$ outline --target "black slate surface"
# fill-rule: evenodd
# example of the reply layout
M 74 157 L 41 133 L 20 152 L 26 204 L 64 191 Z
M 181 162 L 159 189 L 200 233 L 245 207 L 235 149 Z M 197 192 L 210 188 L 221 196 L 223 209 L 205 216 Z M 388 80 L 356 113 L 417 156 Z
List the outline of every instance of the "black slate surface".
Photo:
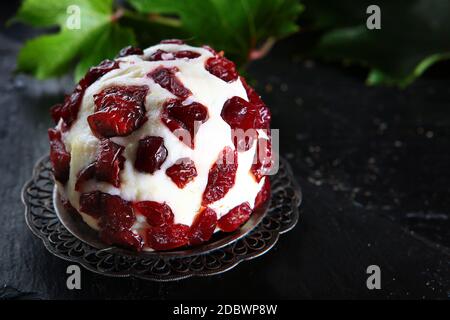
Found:
M 30 176 L 35 161 L 48 151 L 46 129 L 51 124 L 47 109 L 72 87 L 70 78 L 40 82 L 22 75 L 11 75 L 20 43 L 30 35 L 30 31 L 18 25 L 12 29 L 2 29 L 0 35 L 0 111 L 0 287 L 5 295 L 49 299 L 129 298 L 145 299 L 246 298 L 435 298 L 448 299 L 450 295 L 450 166 L 450 86 L 448 66 L 439 66 L 405 90 L 365 87 L 361 70 L 299 59 L 295 53 L 298 37 L 279 45 L 267 58 L 253 64 L 249 72 L 257 81 L 257 88 L 273 111 L 273 127 L 280 128 L 281 154 L 289 159 L 304 195 L 300 222 L 294 230 L 282 236 L 276 247 L 267 254 L 219 276 L 189 279 L 170 283 L 155 283 L 132 279 L 108 278 L 82 270 L 82 291 L 71 291 L 66 288 L 66 268 L 70 264 L 49 254 L 41 243 L 26 227 L 20 197 L 21 187 Z M 380 265 L 382 274 L 382 289 L 371 291 L 366 288 L 366 267 L 372 264 Z

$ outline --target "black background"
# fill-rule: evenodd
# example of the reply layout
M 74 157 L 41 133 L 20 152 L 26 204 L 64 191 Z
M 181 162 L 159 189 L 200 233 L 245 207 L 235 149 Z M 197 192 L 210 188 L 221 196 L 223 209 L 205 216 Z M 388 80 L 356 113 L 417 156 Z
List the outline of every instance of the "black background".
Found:
M 133 279 L 105 278 L 82 269 L 82 291 L 69 291 L 66 287 L 66 268 L 70 264 L 51 255 L 25 225 L 20 190 L 30 176 L 35 161 L 48 152 L 46 130 L 51 124 L 47 109 L 73 87 L 70 77 L 42 82 L 23 75 L 13 75 L 16 55 L 22 42 L 36 32 L 20 25 L 4 28 L 4 23 L 14 12 L 18 4 L 14 3 L 1 8 L 0 53 L 0 286 L 8 286 L 2 292 L 14 292 L 11 287 L 39 298 L 62 299 L 88 299 L 93 298 L 138 299 L 283 298 L 288 299 L 311 298 L 450 298 L 450 292 L 450 178 L 450 68 L 448 63 L 438 64 L 406 90 L 382 87 L 368 87 L 364 85 L 365 71 L 358 68 L 299 59 L 296 51 L 302 40 L 298 35 L 278 44 L 268 57 L 251 65 L 249 73 L 257 82 L 257 88 L 273 112 L 273 128 L 280 128 L 281 154 L 289 160 L 304 194 L 300 221 L 296 228 L 281 237 L 275 248 L 262 257 L 242 264 L 220 276 L 190 279 L 167 283 L 156 283 Z M 366 286 L 366 268 L 373 264 L 379 265 L 382 273 L 382 289 L 370 291 Z

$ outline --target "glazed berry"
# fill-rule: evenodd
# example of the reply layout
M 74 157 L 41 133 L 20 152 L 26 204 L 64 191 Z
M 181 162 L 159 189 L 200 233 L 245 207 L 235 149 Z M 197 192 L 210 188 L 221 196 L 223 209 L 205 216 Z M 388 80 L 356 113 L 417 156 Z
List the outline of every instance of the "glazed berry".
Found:
M 168 61 L 178 59 L 194 59 L 200 56 L 200 54 L 199 53 L 187 50 L 176 51 L 170 52 L 164 50 L 158 49 L 153 53 L 145 60 L 150 61 Z
M 226 82 L 230 82 L 234 81 L 238 78 L 238 74 L 236 69 L 235 64 L 219 54 L 214 57 L 209 58 L 206 62 L 205 67 L 207 71 Z
M 164 227 L 158 227 L 154 228 L 150 227 L 147 231 L 147 245 L 148 245 L 155 250 L 167 250 L 183 246 L 188 244 L 188 235 L 189 227 L 185 225 L 181 224 L 174 224 Z
M 118 86 L 108 88 L 93 96 L 97 111 L 88 117 L 88 122 L 92 131 L 96 136 L 101 137 L 127 136 L 142 126 L 147 120 L 145 113 L 145 100 L 148 90 L 147 86 Z
M 97 180 L 107 182 L 111 184 L 116 187 L 120 187 L 120 172 L 123 168 L 125 159 L 122 155 L 124 147 L 117 144 L 108 139 L 103 139 L 100 144 L 95 165 L 95 175 Z
M 70 95 L 66 95 L 63 103 L 57 104 L 52 107 L 50 111 L 53 119 L 55 123 L 58 123 L 61 118 L 62 118 L 66 126 L 70 127 L 77 118 L 82 98 L 84 93 L 84 89 L 79 85 L 77 85 L 74 91 Z
M 95 218 L 98 218 L 104 214 L 104 202 L 105 194 L 99 191 L 91 191 L 93 192 L 82 193 L 80 196 L 80 211 L 89 215 Z
M 174 220 L 174 215 L 170 207 L 165 203 L 161 203 L 153 201 L 143 201 L 132 204 L 134 208 L 135 212 L 145 216 L 147 222 L 150 226 L 155 227 L 161 227 L 173 224 Z
M 164 162 L 166 158 L 168 153 L 166 148 L 164 144 L 163 138 L 155 136 L 150 136 L 139 140 L 136 156 L 136 159 L 134 165 L 137 170 L 143 172 L 151 174 L 158 170 Z
M 126 229 L 122 229 L 118 231 L 110 229 L 105 228 L 100 231 L 100 237 L 102 241 L 109 245 L 116 245 L 127 248 L 136 250 L 137 251 L 141 251 L 144 245 L 143 238 L 138 234 Z
M 79 172 L 77 176 L 77 180 L 75 186 L 75 190 L 77 191 L 81 191 L 84 184 L 86 182 L 94 178 L 95 178 L 96 172 L 96 164 L 97 163 L 93 162 Z
M 176 96 L 185 100 L 191 93 L 181 82 L 176 76 L 175 73 L 178 72 L 178 68 L 174 67 L 170 68 L 166 68 L 161 66 L 157 68 L 147 75 L 154 80 L 158 84 L 163 88 L 169 91 Z
M 237 152 L 229 147 L 225 147 L 220 153 L 217 161 L 213 165 L 209 172 L 207 185 L 203 194 L 202 205 L 205 206 L 224 197 L 229 190 L 231 189 L 235 182 L 236 173 L 238 165 Z
M 117 58 L 123 57 L 131 55 L 143 55 L 143 50 L 139 48 L 131 46 L 127 46 L 127 47 L 122 48 L 117 56 Z
M 90 68 L 88 72 L 86 73 L 85 77 L 80 80 L 79 85 L 84 89 L 85 89 L 100 78 L 101 77 L 107 73 L 115 69 L 119 69 L 119 64 L 117 61 L 111 60 L 104 60 L 98 65 Z
M 255 155 L 253 163 L 251 167 L 251 171 L 253 174 L 258 183 L 262 178 L 264 176 L 268 175 L 272 169 L 273 163 L 271 140 L 264 139 L 260 138 L 257 142 L 257 146 Z
M 119 68 L 119 66 L 117 62 L 109 60 L 104 60 L 97 66 L 90 68 L 85 77 L 81 79 L 79 83 L 76 87 L 72 94 L 66 96 L 62 104 L 57 104 L 51 108 L 51 115 L 56 124 L 61 117 L 68 128 L 77 118 L 77 117 L 85 89 L 88 87 L 99 78 L 111 70 Z
M 194 163 L 191 159 L 187 158 L 181 158 L 173 165 L 166 170 L 166 173 L 177 186 L 182 189 L 191 181 L 197 176 L 197 171 Z
M 64 184 L 68 181 L 70 172 L 70 164 L 71 156 L 69 152 L 67 152 L 64 144 L 62 141 L 61 132 L 55 129 L 48 129 L 48 135 L 50 142 L 50 160 L 52 164 L 53 168 L 54 176 L 56 180 Z
M 195 136 L 198 129 L 201 124 L 207 121 L 208 117 L 208 112 L 206 107 L 201 104 L 196 102 L 192 102 L 188 104 L 183 104 L 182 100 L 174 99 L 170 99 L 164 104 L 161 119 L 164 124 L 173 132 L 177 135 L 179 139 L 189 147 L 194 148 L 195 142 Z M 189 136 L 182 131 L 186 130 Z
M 115 244 L 128 247 L 131 247 L 137 250 L 141 250 L 143 246 L 143 242 L 140 236 L 134 233 L 130 229 L 136 220 L 133 211 L 131 203 L 123 199 L 117 195 L 112 195 L 98 191 L 94 191 L 92 192 L 80 194 L 80 210 L 85 213 L 99 219 L 100 233 L 100 237 L 106 244 Z
M 253 88 L 247 84 L 247 83 L 243 77 L 240 77 L 240 78 L 245 89 L 248 97 L 249 102 L 254 105 L 255 105 L 259 112 L 258 119 L 258 128 L 269 130 L 270 126 L 271 114 L 269 109 L 262 100 L 261 98 Z
M 142 250 L 143 242 L 140 236 L 132 232 L 130 229 L 136 220 L 133 211 L 131 203 L 123 199 L 120 196 L 103 193 L 101 195 L 104 214 L 100 217 L 100 229 L 101 227 L 100 235 L 101 239 L 108 244 L 115 244 L 127 247 L 131 247 L 137 250 Z
M 259 207 L 269 199 L 270 195 L 270 181 L 268 177 L 266 177 L 262 188 L 257 195 L 255 199 L 254 209 Z
M 248 220 L 252 212 L 252 210 L 247 202 L 233 208 L 225 215 L 220 218 L 218 222 L 218 227 L 223 231 L 227 232 L 231 232 L 235 230 L 242 224 Z
M 189 230 L 189 235 L 188 233 L 189 240 L 189 244 L 193 245 L 197 245 L 209 240 L 214 232 L 217 224 L 217 216 L 215 211 L 209 208 L 204 208 L 201 212 L 197 214 Z

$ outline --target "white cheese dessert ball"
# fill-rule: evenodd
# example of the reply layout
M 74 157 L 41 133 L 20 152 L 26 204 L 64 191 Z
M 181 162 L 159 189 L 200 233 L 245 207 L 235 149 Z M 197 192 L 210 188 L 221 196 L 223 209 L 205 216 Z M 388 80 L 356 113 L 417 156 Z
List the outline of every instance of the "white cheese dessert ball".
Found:
M 257 94 L 238 74 L 233 63 L 208 47 L 192 47 L 179 40 L 169 40 L 144 50 L 131 47 L 124 48 L 115 60 L 106 60 L 90 70 L 64 102 L 52 107 L 52 115 L 57 124 L 49 133 L 51 149 L 50 156 L 61 199 L 66 208 L 81 216 L 90 227 L 99 231 L 100 237 L 104 242 L 141 250 L 165 250 L 188 245 L 197 245 L 209 239 L 215 231 L 232 232 L 249 218 L 253 210 L 268 198 L 270 189 L 267 173 L 270 166 L 270 112 Z

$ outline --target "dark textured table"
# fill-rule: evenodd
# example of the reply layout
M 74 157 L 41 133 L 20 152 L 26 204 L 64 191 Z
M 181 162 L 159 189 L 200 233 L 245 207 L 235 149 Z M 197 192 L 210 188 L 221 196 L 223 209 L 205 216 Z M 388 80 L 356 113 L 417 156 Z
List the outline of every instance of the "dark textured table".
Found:
M 282 43 L 266 58 L 253 64 L 250 69 L 251 76 L 258 81 L 257 87 L 272 110 L 274 128 L 280 128 L 281 154 L 290 161 L 304 194 L 300 222 L 294 230 L 282 236 L 276 247 L 264 256 L 242 264 L 220 276 L 190 279 L 168 283 L 156 283 L 133 279 L 108 278 L 82 270 L 82 291 L 66 289 L 66 269 L 69 264 L 47 252 L 40 240 L 33 236 L 25 224 L 20 194 L 22 186 L 30 176 L 35 161 L 48 151 L 46 129 L 51 124 L 47 111 L 72 86 L 70 78 L 40 82 L 24 76 L 11 75 L 20 44 L 31 32 L 19 26 L 12 29 L 2 29 L 0 36 L 1 50 L 0 95 L 0 294 L 14 296 L 16 289 L 31 297 L 57 299 L 124 298 L 165 299 L 226 298 L 450 298 L 450 83 L 449 66 L 439 66 L 405 90 L 366 87 L 362 70 L 301 60 L 295 55 L 296 37 Z M 381 290 L 368 290 L 366 286 L 366 267 L 373 264 L 381 267 Z

